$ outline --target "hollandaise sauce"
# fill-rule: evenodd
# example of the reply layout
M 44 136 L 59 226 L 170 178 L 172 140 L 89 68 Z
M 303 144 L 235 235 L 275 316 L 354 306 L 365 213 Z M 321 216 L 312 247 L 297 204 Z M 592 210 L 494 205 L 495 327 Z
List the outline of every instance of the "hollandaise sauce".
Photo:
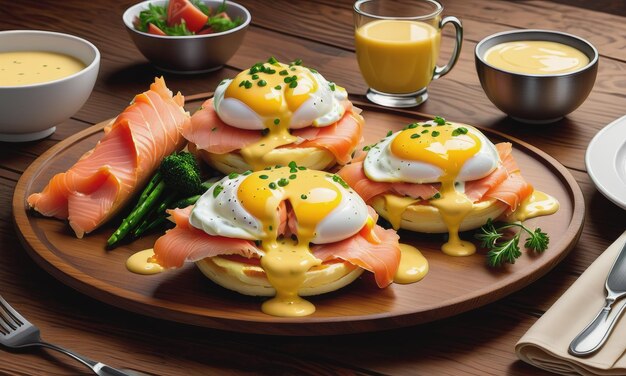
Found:
M 384 195 L 385 205 L 387 212 L 386 218 L 390 223 L 395 230 L 401 228 L 402 221 L 402 217 L 407 208 L 411 205 L 419 201 L 410 197 L 402 197 L 397 195 L 391 194 Z
M 17 51 L 13 52 L 0 52 L 0 86 L 21 86 L 40 83 L 57 80 L 74 74 L 87 67 L 83 62 L 71 56 L 59 53 L 42 51 Z
M 407 284 L 417 282 L 423 279 L 429 271 L 429 265 L 426 259 L 418 249 L 410 245 L 401 243 L 400 246 L 401 255 L 400 264 L 394 278 L 394 283 Z
M 275 62 L 254 65 L 251 69 L 245 70 L 236 76 L 226 89 L 224 97 L 237 99 L 245 104 L 257 114 L 265 119 L 264 137 L 259 141 L 243 148 L 241 154 L 246 162 L 255 170 L 259 170 L 269 165 L 276 164 L 276 161 L 267 160 L 268 153 L 278 147 L 297 142 L 297 137 L 291 135 L 289 131 L 293 115 L 311 95 L 319 90 L 318 81 L 314 78 L 311 70 L 302 66 L 299 61 L 288 65 L 283 63 Z
M 338 206 L 342 199 L 342 193 L 337 185 L 322 172 L 311 170 L 300 170 L 293 165 L 293 167 L 268 170 L 252 174 L 241 183 L 238 190 L 238 197 L 243 207 L 263 224 L 265 236 L 261 240 L 261 247 L 266 254 L 261 259 L 261 263 L 271 284 L 276 290 L 276 296 L 263 304 L 262 311 L 270 315 L 292 317 L 311 315 L 315 310 L 314 305 L 298 296 L 298 292 L 304 281 L 306 272 L 311 268 L 322 263 L 310 251 L 309 245 L 315 236 L 318 224 Z M 280 225 L 286 218 L 280 218 L 279 206 L 282 202 L 289 202 L 297 220 L 294 239 L 280 237 L 279 231 Z
M 472 211 L 473 203 L 464 193 L 457 191 L 455 185 L 456 179 L 466 161 L 475 155 L 481 148 L 481 140 L 476 136 L 465 129 L 448 124 L 433 127 L 428 124 L 404 130 L 393 140 L 390 146 L 393 154 L 400 159 L 419 161 L 433 165 L 441 169 L 442 173 L 440 177 L 441 186 L 438 198 L 430 199 L 430 204 L 438 209 L 443 221 L 448 226 L 449 240 L 441 247 L 444 253 L 454 256 L 467 256 L 475 253 L 476 249 L 473 243 L 461 240 L 458 234 L 461 222 Z M 465 133 L 459 130 L 464 129 Z
M 152 248 L 140 251 L 132 255 L 127 259 L 126 266 L 128 270 L 134 273 L 146 275 L 157 274 L 164 270 L 162 266 L 155 262 L 153 262 L 154 252 Z
M 506 222 L 524 221 L 524 220 L 541 216 L 554 214 L 559 208 L 559 202 L 553 197 L 543 192 L 534 190 L 532 194 L 523 201 L 517 209 L 508 215 L 505 219 Z
M 571 46 L 556 42 L 548 41 L 513 41 L 498 44 L 488 49 L 484 56 L 485 61 L 492 66 L 515 73 L 536 74 L 541 75 L 565 73 L 572 72 L 582 68 L 589 63 L 589 58 L 581 51 Z

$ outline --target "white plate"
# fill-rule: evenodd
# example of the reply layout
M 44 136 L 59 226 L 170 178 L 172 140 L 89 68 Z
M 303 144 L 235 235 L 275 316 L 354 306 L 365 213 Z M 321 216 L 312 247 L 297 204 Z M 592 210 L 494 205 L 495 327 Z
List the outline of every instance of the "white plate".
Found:
M 626 116 L 623 116 L 608 125 L 595 135 L 587 149 L 585 161 L 588 173 L 599 191 L 610 200 L 622 208 L 626 210 Z

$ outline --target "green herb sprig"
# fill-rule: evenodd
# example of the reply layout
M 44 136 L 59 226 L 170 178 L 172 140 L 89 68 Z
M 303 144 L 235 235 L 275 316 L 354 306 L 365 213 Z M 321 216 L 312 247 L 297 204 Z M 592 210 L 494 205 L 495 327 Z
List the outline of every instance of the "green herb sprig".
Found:
M 520 237 L 522 232 L 526 232 L 529 235 L 524 244 L 524 247 L 533 251 L 540 253 L 544 252 L 547 248 L 549 243 L 549 236 L 538 228 L 532 230 L 520 223 L 508 223 L 496 228 L 492 220 L 490 218 L 487 223 L 481 227 L 479 231 L 475 236 L 481 243 L 481 247 L 488 249 L 487 258 L 488 264 L 493 267 L 497 267 L 507 263 L 514 264 L 516 259 L 520 257 L 522 253 L 519 246 Z M 524 231 L 517 232 L 512 238 L 500 241 L 504 236 L 503 232 L 505 229 L 517 227 Z

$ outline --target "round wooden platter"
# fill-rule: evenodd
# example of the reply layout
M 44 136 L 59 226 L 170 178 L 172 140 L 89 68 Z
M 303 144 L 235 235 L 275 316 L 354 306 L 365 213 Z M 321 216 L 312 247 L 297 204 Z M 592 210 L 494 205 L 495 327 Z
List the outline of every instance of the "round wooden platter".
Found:
M 407 285 L 393 284 L 385 289 L 377 288 L 368 272 L 351 285 L 339 291 L 310 299 L 318 309 L 313 315 L 301 318 L 283 318 L 270 316 L 260 312 L 261 298 L 242 296 L 219 287 L 204 277 L 194 265 L 152 276 L 142 276 L 126 271 L 125 262 L 132 253 L 152 246 L 157 236 L 148 237 L 110 251 L 105 250 L 106 240 L 115 227 L 109 224 L 78 240 L 64 221 L 39 216 L 28 208 L 26 198 L 32 193 L 40 191 L 54 174 L 67 170 L 85 152 L 91 149 L 102 136 L 102 129 L 110 121 L 104 121 L 64 140 L 39 157 L 23 174 L 14 193 L 13 208 L 15 222 L 25 248 L 37 263 L 60 281 L 91 297 L 121 308 L 151 316 L 200 326 L 240 332 L 285 335 L 325 335 L 382 330 L 427 322 L 458 314 L 494 301 L 527 285 L 546 273 L 566 256 L 580 236 L 584 215 L 583 196 L 575 180 L 567 170 L 549 155 L 521 141 L 491 130 L 483 130 L 493 142 L 509 141 L 514 144 L 514 155 L 526 179 L 539 189 L 556 197 L 562 206 L 556 214 L 526 221 L 530 227 L 540 227 L 552 237 L 548 250 L 542 254 L 524 253 L 515 264 L 496 269 L 486 266 L 484 250 L 470 257 L 449 257 L 438 251 L 444 236 L 400 232 L 401 241 L 418 247 L 429 261 L 430 271 L 423 281 Z M 365 103 L 357 103 L 364 109 L 365 125 L 364 144 L 376 142 L 390 130 L 396 130 L 420 118 L 406 112 L 379 108 Z M 196 109 L 204 95 L 198 95 L 188 108 Z M 471 240 L 472 232 L 462 236 Z

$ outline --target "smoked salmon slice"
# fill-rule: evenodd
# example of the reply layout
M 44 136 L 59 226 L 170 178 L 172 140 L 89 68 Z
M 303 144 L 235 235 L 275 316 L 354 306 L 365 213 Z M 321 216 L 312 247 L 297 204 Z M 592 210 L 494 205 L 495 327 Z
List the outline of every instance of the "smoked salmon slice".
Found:
M 192 207 L 183 209 L 176 209 L 169 211 L 176 227 L 168 231 L 156 241 L 154 247 L 155 261 L 164 267 L 180 267 L 186 262 L 194 262 L 204 258 L 225 255 L 238 255 L 248 258 L 261 258 L 264 252 L 256 247 L 255 243 L 249 240 L 229 238 L 221 236 L 213 236 L 193 227 L 189 223 L 189 217 Z M 361 232 L 340 242 L 312 246 L 311 251 L 315 256 L 323 261 L 340 259 L 373 272 L 378 285 L 382 287 L 389 285 L 392 281 L 400 261 L 399 237 L 394 230 L 386 230 L 374 224 L 372 229 L 378 242 L 372 242 L 372 236 L 366 236 Z M 293 212 L 285 213 L 286 206 L 282 206 L 280 217 L 283 222 L 280 227 L 287 233 L 295 226 Z M 372 208 L 368 208 L 370 213 L 375 223 L 377 216 Z
M 497 168 L 489 175 L 483 178 L 465 183 L 465 194 L 473 202 L 478 202 L 486 198 L 494 198 L 507 204 L 514 211 L 522 200 L 531 195 L 534 188 L 523 179 L 518 166 L 512 155 L 512 145 L 508 143 L 500 143 L 495 145 L 499 155 L 500 161 Z M 364 155 L 358 157 L 339 171 L 338 175 L 360 195 L 366 202 L 379 195 L 389 193 L 426 200 L 431 198 L 438 193 L 441 184 L 423 184 L 379 182 L 372 181 L 364 174 L 363 163 Z
M 181 128 L 181 132 L 186 139 L 197 146 L 197 148 L 215 154 L 224 154 L 239 150 L 246 146 L 259 141 L 262 137 L 261 132 L 253 130 L 246 130 L 233 127 L 226 124 L 218 117 L 213 105 L 213 98 L 204 102 L 199 110 L 193 114 L 191 121 Z M 288 147 L 312 147 L 323 148 L 332 153 L 340 164 L 345 164 L 350 160 L 352 152 L 361 141 L 364 121 L 360 114 L 360 110 L 354 108 L 349 101 L 344 101 L 345 115 L 337 122 L 325 127 L 308 127 L 291 131 L 293 135 L 300 138 L 300 143 L 284 146 Z
M 341 259 L 371 272 L 374 274 L 377 285 L 382 288 L 387 286 L 392 282 L 400 263 L 401 255 L 399 245 L 399 235 L 392 229 L 385 229 L 375 224 L 371 229 L 377 242 L 371 242 L 372 236 L 364 237 L 362 232 L 351 237 L 338 242 L 326 244 L 315 245 L 310 249 L 315 256 L 323 261 L 327 261 L 337 259 Z M 375 223 L 379 217 L 372 207 L 368 207 L 370 215 Z
M 526 182 L 520 173 L 515 173 L 508 176 L 506 180 L 490 189 L 490 190 L 486 192 L 485 197 L 496 199 L 508 205 L 511 211 L 513 211 L 519 206 L 521 202 L 533 193 L 534 189 L 528 182 Z
M 439 184 L 420 184 L 400 182 L 378 182 L 370 180 L 365 174 L 362 161 L 353 162 L 343 167 L 337 174 L 367 202 L 374 197 L 386 193 L 394 193 L 403 196 L 409 196 L 414 198 L 429 199 L 438 193 Z
M 231 238 L 220 236 L 212 236 L 207 234 L 203 231 L 195 228 L 189 224 L 189 216 L 192 210 L 192 206 L 182 209 L 175 209 L 168 211 L 171 215 L 170 219 L 174 221 L 176 227 L 167 231 L 165 235 L 159 237 L 154 245 L 155 261 L 162 266 L 166 268 L 177 268 L 182 266 L 186 262 L 193 262 L 198 261 L 207 257 L 212 257 L 220 255 L 230 255 L 237 254 L 248 258 L 261 256 L 263 252 L 257 248 L 253 242 L 249 240 Z
M 156 78 L 149 90 L 136 96 L 132 102 L 114 121 L 111 126 L 105 128 L 103 137 L 94 148 L 86 153 L 71 167 L 65 172 L 56 174 L 41 192 L 32 194 L 27 199 L 28 204 L 34 209 L 44 215 L 68 220 L 77 237 L 81 238 L 101 225 L 113 216 L 127 203 L 158 167 L 164 157 L 182 148 L 186 142 L 177 129 L 189 121 L 190 115 L 183 109 L 184 97 L 179 93 L 174 96 L 167 87 L 163 78 Z

